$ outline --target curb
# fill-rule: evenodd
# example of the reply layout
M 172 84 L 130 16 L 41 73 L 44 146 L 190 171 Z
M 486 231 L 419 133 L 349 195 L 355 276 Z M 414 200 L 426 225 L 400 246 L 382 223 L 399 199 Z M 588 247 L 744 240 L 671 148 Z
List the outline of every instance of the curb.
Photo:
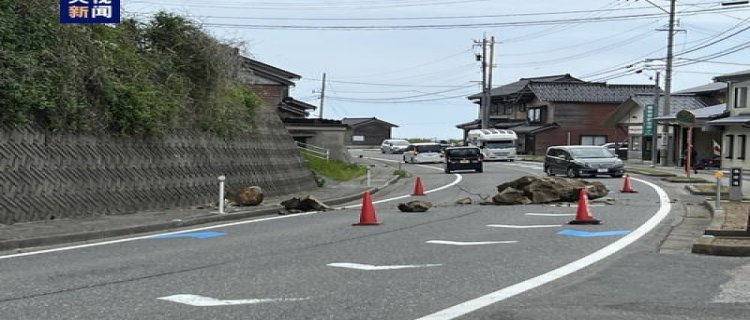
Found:
M 750 239 L 746 238 L 718 237 L 707 235 L 705 235 L 698 239 L 693 245 L 691 252 L 698 254 L 704 254 L 722 256 L 750 256 Z
M 259 209 L 255 208 L 228 213 L 203 216 L 184 220 L 128 227 L 124 228 L 75 233 L 16 240 L 6 240 L 0 241 L 0 251 L 17 250 L 34 247 L 47 246 L 76 242 L 99 240 L 136 234 L 177 229 L 197 225 L 250 218 L 275 214 L 284 209 L 282 205 L 274 205 L 273 206 Z M 337 205 L 354 201 L 362 197 L 362 192 L 350 195 L 320 201 L 328 205 Z M 397 175 L 390 179 L 381 187 L 375 187 L 365 190 L 372 194 L 376 193 L 391 184 L 399 178 Z

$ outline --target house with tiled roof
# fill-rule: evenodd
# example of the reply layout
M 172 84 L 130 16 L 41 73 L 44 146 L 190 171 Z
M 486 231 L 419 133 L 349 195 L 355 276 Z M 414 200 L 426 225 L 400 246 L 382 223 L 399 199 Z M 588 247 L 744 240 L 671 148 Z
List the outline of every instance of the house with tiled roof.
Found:
M 239 74 L 239 80 L 258 96 L 264 103 L 265 107 L 272 108 L 282 121 L 292 138 L 299 143 L 306 144 L 328 149 L 332 158 L 338 160 L 347 160 L 349 156 L 344 143 L 347 131 L 349 127 L 339 120 L 321 119 L 308 118 L 311 112 L 317 109 L 316 106 L 290 97 L 290 89 L 294 86 L 296 81 L 301 79 L 300 75 L 242 56 L 242 68 Z
M 347 133 L 346 142 L 349 145 L 356 145 L 379 146 L 383 140 L 391 139 L 391 129 L 399 126 L 373 117 L 368 117 L 366 118 L 344 118 L 340 121 L 350 127 L 350 129 Z
M 676 134 L 676 141 L 681 141 L 682 148 L 674 148 L 674 159 L 679 159 L 682 152 L 687 143 L 682 137 L 687 137 L 686 129 L 676 122 L 676 113 L 686 109 L 695 113 L 701 113 L 701 117 L 696 117 L 696 123 L 693 130 L 694 144 L 701 158 L 710 158 L 712 140 L 720 139 L 721 135 L 719 131 L 704 126 L 705 122 L 722 116 L 724 111 L 719 111 L 717 105 L 721 107 L 720 101 L 712 95 L 699 95 L 690 93 L 672 94 L 670 100 L 671 115 L 659 115 L 660 106 L 664 106 L 664 95 L 659 92 L 658 102 L 654 93 L 647 94 L 643 93 L 637 94 L 628 99 L 618 106 L 605 120 L 605 125 L 613 127 L 623 127 L 627 130 L 629 147 L 629 158 L 636 158 L 649 160 L 653 159 L 651 153 L 653 149 L 652 144 L 653 135 L 656 131 L 658 136 L 663 136 L 664 125 L 672 127 L 669 131 Z M 645 110 L 658 110 L 647 117 Z M 664 150 L 665 145 L 659 145 Z M 656 160 L 661 160 L 659 155 Z
M 746 171 L 750 169 L 750 153 L 748 137 L 750 136 L 750 70 L 746 70 L 737 72 L 721 75 L 714 78 L 715 81 L 722 82 L 727 84 L 727 100 L 726 104 L 728 116 L 720 119 L 708 121 L 708 125 L 717 126 L 722 130 L 721 155 L 721 168 L 740 167 Z
M 619 142 L 627 139 L 627 130 L 623 127 L 605 126 L 604 121 L 622 102 L 639 93 L 653 92 L 653 85 L 636 85 L 610 84 L 599 82 L 587 82 L 566 74 L 532 78 L 523 78 L 518 81 L 492 89 L 490 95 L 490 127 L 514 130 L 519 135 L 518 152 L 529 154 L 544 154 L 548 146 L 573 144 L 598 145 L 608 142 Z M 478 121 L 456 125 L 466 133 L 479 125 Z M 482 94 L 477 94 L 467 97 L 472 101 L 481 105 Z

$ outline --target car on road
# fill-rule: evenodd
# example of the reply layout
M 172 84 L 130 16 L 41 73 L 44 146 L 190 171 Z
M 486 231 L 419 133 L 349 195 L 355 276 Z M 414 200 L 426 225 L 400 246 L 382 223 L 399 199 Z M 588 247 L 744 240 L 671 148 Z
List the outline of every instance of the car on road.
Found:
M 543 167 L 544 172 L 550 176 L 554 176 L 558 174 L 573 178 L 583 176 L 609 175 L 612 177 L 622 177 L 624 173 L 624 162 L 603 146 L 577 145 L 571 145 L 569 146 L 554 146 L 548 147 L 545 157 Z
M 387 139 L 382 142 L 380 148 L 382 153 L 391 153 L 389 154 L 398 153 L 403 153 L 409 145 L 410 143 L 409 141 L 401 139 Z
M 445 167 L 445 173 L 451 173 L 456 170 L 473 170 L 477 172 L 483 172 L 483 159 L 481 151 L 478 147 L 467 146 L 465 147 L 449 147 L 444 149 Z
M 406 163 L 439 163 L 443 161 L 443 155 L 441 151 L 441 147 L 439 143 L 415 143 L 408 145 L 406 149 L 403 154 L 403 161 Z

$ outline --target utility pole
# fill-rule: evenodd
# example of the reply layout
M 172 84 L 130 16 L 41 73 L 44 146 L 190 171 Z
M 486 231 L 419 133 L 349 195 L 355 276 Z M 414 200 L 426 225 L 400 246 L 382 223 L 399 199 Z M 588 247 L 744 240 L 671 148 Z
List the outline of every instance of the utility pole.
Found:
M 481 128 L 485 129 L 489 128 L 490 118 L 491 95 L 492 83 L 492 70 L 494 63 L 494 45 L 495 43 L 494 36 L 487 41 L 486 34 L 481 41 L 475 41 L 475 45 L 479 45 L 481 42 L 482 50 L 482 54 L 477 56 L 477 60 L 481 61 L 482 78 L 481 85 L 482 90 L 481 95 L 479 115 Z M 489 44 L 489 54 L 487 53 Z
M 659 89 L 660 73 L 657 71 L 655 78 L 654 95 L 654 102 L 652 112 L 652 132 L 651 155 L 651 167 L 654 167 L 656 164 L 656 154 L 658 150 L 658 130 L 656 118 L 657 111 L 659 110 L 659 102 L 660 94 Z
M 489 121 L 489 91 L 487 87 L 487 40 L 485 35 L 482 40 L 482 60 L 481 64 L 482 72 L 482 85 L 481 112 L 481 129 L 487 129 Z
M 320 106 L 319 119 L 323 119 L 323 111 L 325 95 L 326 77 L 326 73 L 323 73 L 322 78 L 322 84 L 320 100 Z
M 670 0 L 668 35 L 667 53 L 665 75 L 665 89 L 664 110 L 663 115 L 668 115 L 671 111 L 671 91 L 672 73 L 673 53 L 675 14 L 675 10 L 676 0 Z M 664 125 L 666 142 L 667 142 L 667 151 L 666 160 L 663 165 L 667 166 L 674 162 L 674 148 L 673 144 L 675 139 L 669 139 L 669 125 Z

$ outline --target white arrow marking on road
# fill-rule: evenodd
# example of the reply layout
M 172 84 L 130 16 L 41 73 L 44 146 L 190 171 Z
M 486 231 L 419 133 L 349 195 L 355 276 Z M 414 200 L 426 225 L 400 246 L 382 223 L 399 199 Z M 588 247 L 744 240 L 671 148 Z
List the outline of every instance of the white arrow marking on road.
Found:
M 519 241 L 493 241 L 471 242 L 460 242 L 454 241 L 434 240 L 430 240 L 425 243 L 440 244 L 452 245 L 461 246 L 483 245 L 492 244 L 507 244 L 516 243 Z
M 524 215 L 535 216 L 547 216 L 552 217 L 569 216 L 575 216 L 575 214 L 562 214 L 544 213 L 527 213 Z
M 365 264 L 353 263 L 331 263 L 327 266 L 346 268 L 361 270 L 370 271 L 391 270 L 402 269 L 415 268 L 430 267 L 441 266 L 441 264 L 434 264 L 412 265 L 399 265 L 381 266 L 377 266 Z
M 273 299 L 269 298 L 263 299 L 250 299 L 228 300 L 224 300 L 192 294 L 178 294 L 176 295 L 160 297 L 158 299 L 195 306 L 222 306 L 233 305 L 254 304 L 275 302 L 298 301 L 307 300 L 310 298 L 277 298 Z
M 524 229 L 527 228 L 547 228 L 560 227 L 563 225 L 509 225 L 489 224 L 491 225 L 487 225 L 487 227 L 506 228 Z

